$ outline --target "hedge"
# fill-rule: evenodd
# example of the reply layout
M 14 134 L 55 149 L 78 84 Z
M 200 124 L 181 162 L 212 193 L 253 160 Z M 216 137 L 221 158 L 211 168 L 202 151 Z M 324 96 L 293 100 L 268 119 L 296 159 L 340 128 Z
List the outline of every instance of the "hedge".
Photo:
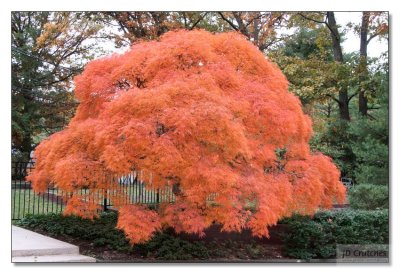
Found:
M 130 253 L 139 254 L 145 258 L 148 257 L 164 260 L 208 259 L 210 256 L 206 248 L 198 243 L 193 243 L 183 240 L 167 231 L 157 233 L 150 241 L 145 244 L 130 245 L 123 232 L 115 228 L 117 220 L 117 214 L 112 212 L 107 213 L 102 213 L 99 218 L 95 218 L 93 221 L 76 216 L 64 216 L 60 214 L 34 215 L 28 215 L 16 224 L 20 226 L 37 231 L 42 231 L 51 236 L 67 236 L 78 239 L 82 239 L 92 241 L 95 246 L 102 246 L 114 250 Z
M 346 209 L 337 211 L 322 211 L 315 214 L 314 217 L 302 216 L 297 215 L 282 221 L 288 225 L 288 231 L 283 236 L 284 246 L 284 250 L 287 256 L 301 259 L 322 258 L 336 258 L 336 244 L 388 244 L 389 240 L 389 217 L 388 210 L 383 210 L 367 211 Z

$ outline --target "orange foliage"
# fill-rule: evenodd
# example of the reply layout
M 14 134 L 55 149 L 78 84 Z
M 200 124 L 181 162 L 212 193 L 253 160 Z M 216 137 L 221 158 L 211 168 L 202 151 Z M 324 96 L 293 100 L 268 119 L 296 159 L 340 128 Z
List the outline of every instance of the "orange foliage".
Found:
M 267 60 L 257 48 L 237 33 L 210 34 L 204 30 L 169 32 L 156 41 L 138 43 L 125 53 L 93 61 L 87 65 L 83 73 L 75 79 L 75 94 L 80 103 L 75 116 L 67 128 L 41 143 L 36 150 L 37 166 L 29 177 L 35 190 L 44 190 L 48 184 L 53 183 L 63 190 L 73 190 L 83 186 L 94 189 L 114 185 L 101 179 L 104 174 L 122 175 L 134 170 L 146 170 L 152 173 L 152 186 L 162 188 L 172 183 L 176 186 L 176 204 L 161 204 L 156 212 L 137 206 L 121 206 L 118 227 L 124 230 L 132 243 L 143 242 L 163 226 L 173 226 L 176 230 L 203 234 L 203 230 L 215 222 L 221 223 L 225 231 L 239 231 L 244 228 L 250 228 L 256 236 L 268 236 L 268 226 L 275 225 L 280 218 L 296 213 L 312 214 L 320 207 L 330 207 L 333 201 L 344 202 L 345 190 L 339 179 L 339 171 L 327 156 L 311 153 L 308 143 L 312 134 L 311 119 L 303 113 L 299 99 L 288 91 L 288 82 L 277 66 Z M 286 151 L 281 156 L 277 155 L 277 149 Z M 71 204 L 66 210 L 75 213 Z
M 132 244 L 143 243 L 151 239 L 152 235 L 161 228 L 160 219 L 157 213 L 142 206 L 134 205 L 128 205 L 121 208 L 119 212 L 119 217 L 117 225 L 117 228 L 124 230 L 125 233 L 129 239 Z
M 75 195 L 69 198 L 68 197 L 68 202 L 64 210 L 64 215 L 76 215 L 84 218 L 93 219 L 94 217 L 98 217 L 98 211 L 100 207 L 97 203 L 91 201 L 86 202 L 85 199 L 86 195 Z

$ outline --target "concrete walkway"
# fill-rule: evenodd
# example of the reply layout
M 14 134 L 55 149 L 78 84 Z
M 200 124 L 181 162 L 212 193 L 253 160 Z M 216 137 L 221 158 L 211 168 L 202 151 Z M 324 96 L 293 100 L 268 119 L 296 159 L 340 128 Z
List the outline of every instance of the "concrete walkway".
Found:
M 12 226 L 12 262 L 93 262 L 97 261 L 93 257 L 84 256 L 79 254 L 79 247 L 30 231 L 16 226 Z

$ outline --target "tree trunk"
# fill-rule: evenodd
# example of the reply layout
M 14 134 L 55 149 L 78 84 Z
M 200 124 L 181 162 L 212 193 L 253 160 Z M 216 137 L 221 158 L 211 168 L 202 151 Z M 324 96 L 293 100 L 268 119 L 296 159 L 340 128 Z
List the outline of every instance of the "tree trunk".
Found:
M 32 145 L 31 136 L 30 132 L 25 132 L 25 134 L 22 141 L 21 148 L 21 152 L 22 152 L 24 156 L 24 160 L 29 160 L 30 154 L 32 150 Z
M 363 88 L 362 83 L 366 80 L 368 76 L 367 59 L 368 33 L 368 29 L 370 14 L 369 12 L 363 12 L 362 21 L 360 32 L 360 50 L 359 73 L 359 85 L 358 89 L 359 103 L 359 111 L 363 116 L 367 116 L 367 112 L 368 110 L 367 105 L 368 101 L 365 95 L 365 88 Z
M 29 119 L 29 121 L 25 124 L 23 129 L 24 133 L 21 145 L 20 147 L 23 154 L 27 161 L 29 160 L 31 151 L 32 151 L 32 136 L 31 119 Z M 27 91 L 22 91 L 25 93 L 23 97 L 24 103 L 23 102 L 24 108 L 22 113 L 26 115 L 31 115 L 32 111 L 33 113 L 32 102 L 33 98 L 32 93 L 32 88 L 28 88 L 27 90 L 31 90 L 30 91 L 28 95 Z
M 261 46 L 259 44 L 259 38 L 260 28 L 259 26 L 260 20 L 257 18 L 256 17 L 253 21 L 253 26 L 254 30 L 253 31 L 254 43 L 257 47 Z
M 335 61 L 340 62 L 338 63 L 343 63 L 343 55 L 340 42 L 340 36 L 335 19 L 334 12 L 327 12 L 327 17 L 328 21 L 327 22 L 330 32 L 332 40 L 333 46 L 334 57 Z M 341 87 L 339 91 L 339 97 L 338 101 L 339 101 L 338 105 L 339 105 L 340 118 L 345 120 L 350 121 L 349 104 L 348 92 L 347 87 Z

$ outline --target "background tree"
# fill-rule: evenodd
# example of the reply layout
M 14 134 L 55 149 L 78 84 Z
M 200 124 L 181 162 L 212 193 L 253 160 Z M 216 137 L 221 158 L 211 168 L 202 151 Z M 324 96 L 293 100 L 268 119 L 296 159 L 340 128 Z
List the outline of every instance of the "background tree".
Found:
M 369 115 L 360 117 L 351 124 L 350 132 L 352 141 L 351 146 L 355 156 L 355 160 L 354 177 L 357 184 L 350 192 L 349 200 L 352 207 L 366 209 L 389 208 L 389 133 L 388 114 L 389 92 L 388 63 L 384 64 L 377 68 L 375 72 L 369 73 L 369 77 L 373 76 L 379 84 L 376 93 L 377 101 L 376 99 L 375 107 L 369 110 Z
M 311 143 L 311 148 L 320 151 L 333 158 L 335 162 L 340 168 L 342 175 L 348 174 L 354 166 L 352 164 L 354 157 L 349 140 L 349 132 L 347 123 L 341 119 L 338 104 L 333 98 L 337 97 L 339 87 L 343 85 L 348 86 L 351 73 L 351 67 L 348 62 L 341 64 L 335 61 L 332 48 L 332 42 L 329 29 L 325 26 L 320 24 L 315 24 L 310 20 L 305 20 L 297 15 L 293 15 L 292 23 L 293 27 L 296 26 L 296 30 L 290 37 L 286 38 L 282 45 L 269 52 L 268 56 L 279 65 L 285 75 L 290 83 L 289 90 L 298 96 L 302 102 L 304 111 L 313 118 L 313 124 L 314 134 Z
M 71 93 L 72 88 L 70 80 L 81 71 L 83 65 L 92 58 L 95 49 L 93 43 L 86 43 L 100 28 L 90 18 L 81 13 L 59 12 L 13 12 L 11 25 L 12 41 L 12 145 L 15 155 L 19 155 L 20 159 L 27 160 L 34 144 L 50 134 L 63 128 L 73 114 L 76 104 Z
M 120 35 L 120 34 L 111 32 L 110 35 L 118 46 L 129 45 L 141 39 L 150 40 L 155 39 L 170 29 L 172 29 L 174 24 L 170 23 L 169 12 L 105 12 L 100 14 L 100 18 L 107 24 L 116 23 L 119 29 L 124 34 Z
M 149 40 L 156 39 L 161 35 L 169 30 L 184 29 L 191 30 L 199 28 L 215 32 L 222 32 L 231 30 L 239 32 L 244 35 L 262 51 L 266 50 L 282 39 L 286 35 L 278 30 L 285 25 L 288 19 L 284 12 L 104 12 L 99 17 L 106 25 L 117 26 L 122 33 L 113 33 L 110 35 L 114 40 L 118 46 L 133 44 L 139 40 Z
M 341 43 L 341 36 L 335 17 L 334 12 L 318 12 L 316 13 L 299 13 L 298 15 L 306 20 L 325 26 L 329 31 L 334 59 L 338 66 L 339 70 L 339 76 L 343 76 L 344 71 L 340 69 L 345 62 L 344 60 Z M 337 102 L 340 115 L 341 119 L 349 121 L 350 119 L 349 103 L 353 96 L 349 96 L 348 91 L 348 85 L 345 83 L 341 83 L 343 84 L 337 85 L 338 93 L 338 97 L 332 96 L 332 99 Z M 336 80 L 339 82 L 339 79 Z
M 378 59 L 368 58 L 369 69 L 360 82 L 360 63 L 359 52 L 343 54 L 343 63 L 335 62 L 333 50 L 331 32 L 327 26 L 327 21 L 326 13 L 304 13 L 291 16 L 290 25 L 294 31 L 293 35 L 285 39 L 280 45 L 268 53 L 269 58 L 278 64 L 290 82 L 290 90 L 299 96 L 303 104 L 303 110 L 313 117 L 314 136 L 311 143 L 313 149 L 319 150 L 332 157 L 341 170 L 343 176 L 351 177 L 355 181 L 365 181 L 356 176 L 356 171 L 360 155 L 355 150 L 355 143 L 363 141 L 354 135 L 353 128 L 362 121 L 358 116 L 359 106 L 358 97 L 361 86 L 365 91 L 369 99 L 369 107 L 372 111 L 363 123 L 374 129 L 377 123 L 389 124 L 386 117 L 381 115 L 376 120 L 375 109 L 382 107 L 387 108 L 380 99 L 384 95 L 378 90 L 385 90 L 382 76 L 386 71 L 381 64 L 387 63 L 387 56 Z M 333 98 L 337 99 L 338 89 L 342 86 L 347 87 L 349 100 L 349 113 L 353 118 L 351 123 L 344 119 L 340 119 L 339 105 Z M 371 33 L 382 33 L 374 37 L 384 36 L 384 30 L 387 26 L 384 14 L 379 14 L 379 24 L 375 24 L 375 30 Z M 348 28 L 353 29 L 356 33 L 360 33 L 360 25 L 349 23 Z M 357 136 L 369 134 L 366 130 Z M 343 31 L 342 36 L 347 35 Z
M 361 25 L 357 25 L 354 27 L 355 31 L 359 33 L 360 37 L 359 65 L 358 68 L 359 80 L 358 93 L 359 107 L 359 111 L 363 116 L 367 116 L 368 108 L 368 103 L 367 92 L 371 93 L 371 89 L 369 85 L 368 78 L 368 44 L 376 37 L 381 37 L 387 35 L 388 31 L 387 17 L 387 13 L 383 12 L 374 12 L 364 11 L 362 14 Z
M 264 51 L 271 47 L 282 39 L 286 35 L 278 30 L 285 24 L 288 19 L 285 13 L 281 12 L 217 12 L 218 16 L 227 24 L 223 30 L 230 29 L 237 31 L 246 36 L 248 40 L 258 47 L 260 51 Z
M 213 18 L 212 12 L 103 12 L 101 13 L 93 13 L 97 20 L 101 21 L 108 28 L 112 29 L 117 27 L 119 31 L 118 32 L 112 31 L 103 34 L 107 37 L 113 39 L 117 47 L 128 46 L 142 40 L 152 40 L 156 39 L 167 31 L 172 30 L 183 29 L 192 30 L 196 28 L 202 28 L 217 31 L 218 29 L 218 24 L 213 22 L 215 18 Z
M 268 236 L 268 226 L 275 225 L 279 219 L 294 213 L 312 214 L 319 208 L 330 208 L 335 201 L 344 202 L 346 189 L 339 181 L 339 172 L 328 156 L 311 152 L 308 143 L 312 135 L 311 120 L 303 113 L 299 99 L 289 92 L 287 80 L 278 67 L 267 60 L 257 47 L 236 33 L 212 34 L 204 30 L 168 32 L 157 41 L 136 43 L 127 53 L 93 61 L 87 65 L 83 73 L 75 79 L 75 94 L 80 102 L 75 116 L 66 129 L 53 135 L 38 146 L 35 151 L 37 158 L 36 168 L 28 178 L 36 191 L 44 191 L 52 184 L 67 192 L 78 190 L 82 188 L 97 189 L 117 187 L 118 182 L 104 180 L 104 175 L 111 175 L 115 178 L 139 169 L 149 171 L 152 176 L 144 181 L 156 189 L 172 188 L 175 198 L 175 204 L 163 203 L 155 210 L 135 205 L 122 205 L 120 201 L 126 201 L 125 193 L 118 193 L 112 197 L 113 204 L 120 208 L 118 227 L 124 230 L 132 243 L 147 241 L 156 231 L 169 226 L 180 232 L 203 234 L 205 229 L 215 222 L 221 223 L 224 231 L 239 231 L 248 226 L 256 236 Z M 65 214 L 75 214 L 90 218 L 97 214 L 96 207 L 83 201 L 99 199 L 93 190 L 75 195 L 67 203 Z
M 275 49 L 269 51 L 268 56 L 271 60 L 277 63 L 288 79 L 290 83 L 290 90 L 300 98 L 304 106 L 308 109 L 313 109 L 317 103 L 321 104 L 325 102 L 333 101 L 332 97 L 336 95 L 337 91 L 338 66 L 333 60 L 333 56 L 330 50 L 331 45 L 328 33 L 324 27 L 310 28 L 300 27 L 290 38 L 286 38 L 284 43 Z

